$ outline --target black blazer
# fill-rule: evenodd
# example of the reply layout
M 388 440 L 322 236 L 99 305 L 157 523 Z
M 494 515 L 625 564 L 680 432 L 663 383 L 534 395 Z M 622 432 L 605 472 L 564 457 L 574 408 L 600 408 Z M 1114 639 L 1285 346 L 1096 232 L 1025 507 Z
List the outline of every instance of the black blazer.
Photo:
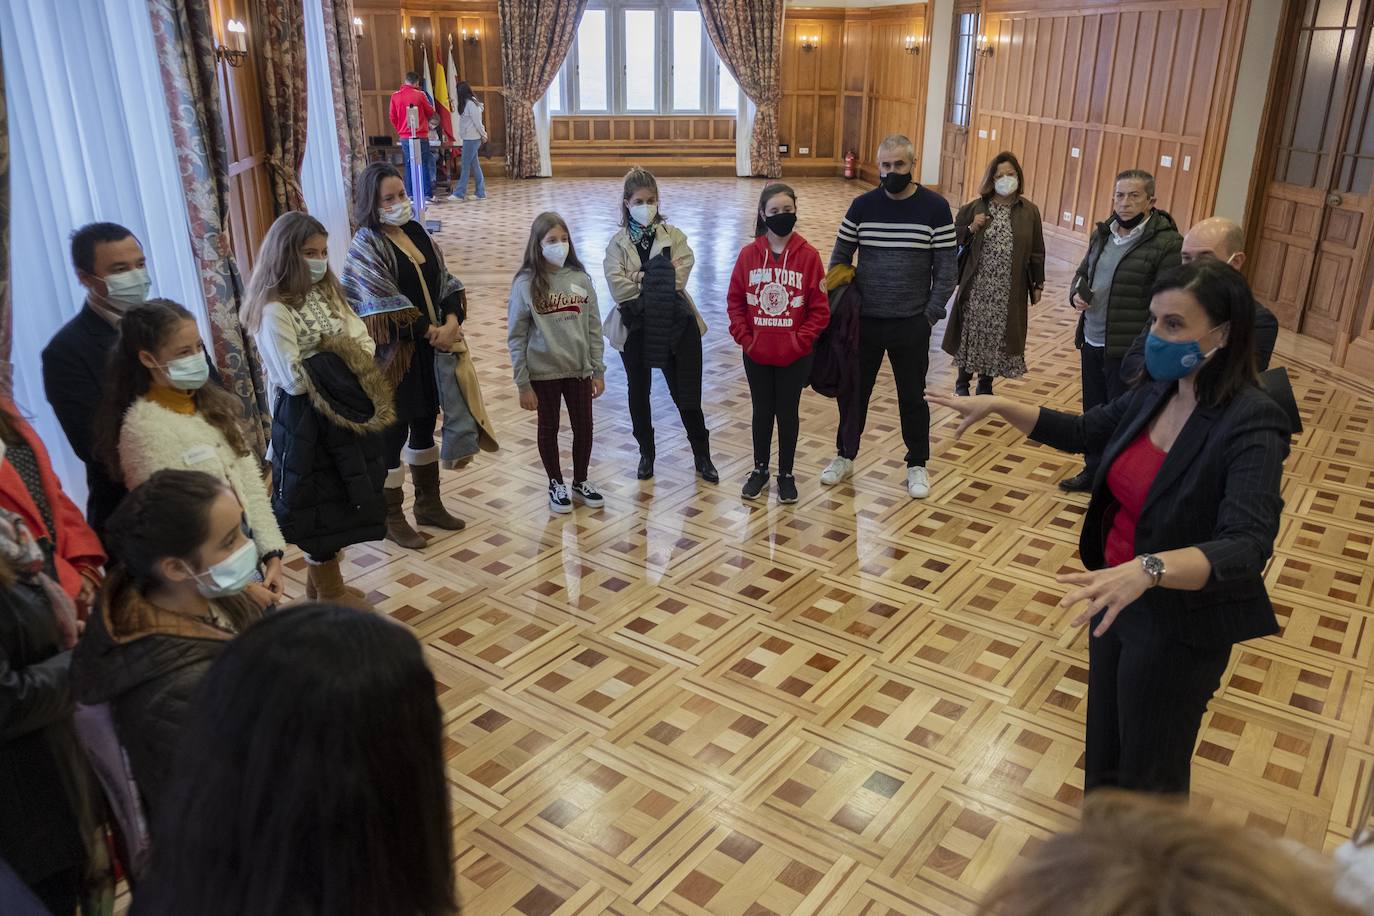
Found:
M 103 465 L 94 455 L 94 428 L 96 415 L 104 392 L 109 358 L 118 338 L 118 329 L 85 304 L 77 315 L 59 329 L 42 353 L 42 366 L 45 394 L 75 453 L 85 463 L 88 490 L 87 519 L 98 534 L 103 534 L 103 525 L 127 491 L 121 482 L 112 478 Z
M 1258 372 L 1263 372 L 1268 369 L 1276 343 L 1280 325 L 1275 315 L 1260 303 L 1256 301 L 1255 306 L 1254 333 L 1254 347 L 1256 355 Z M 1144 370 L 1144 351 L 1150 329 L 1148 321 L 1140 332 L 1123 358 L 1120 371 L 1120 377 L 1128 386 L 1134 383 L 1135 377 Z
M 1290 422 L 1280 407 L 1258 388 L 1246 388 L 1222 408 L 1199 405 L 1185 425 L 1150 488 L 1136 528 L 1136 553 L 1141 554 L 1191 547 L 1200 548 L 1212 565 L 1211 579 L 1201 591 L 1152 588 L 1123 612 L 1118 622 L 1127 631 L 1146 631 L 1200 647 L 1217 647 L 1278 632 L 1276 618 L 1262 578 L 1278 532 L 1283 501 L 1279 491 L 1283 465 L 1289 451 Z M 1043 408 L 1030 438 L 1067 452 L 1103 452 L 1080 539 L 1080 555 L 1087 569 L 1103 568 L 1105 543 L 1115 502 L 1105 482 L 1113 462 L 1165 404 L 1176 383 L 1156 382 L 1134 389 L 1080 417 Z

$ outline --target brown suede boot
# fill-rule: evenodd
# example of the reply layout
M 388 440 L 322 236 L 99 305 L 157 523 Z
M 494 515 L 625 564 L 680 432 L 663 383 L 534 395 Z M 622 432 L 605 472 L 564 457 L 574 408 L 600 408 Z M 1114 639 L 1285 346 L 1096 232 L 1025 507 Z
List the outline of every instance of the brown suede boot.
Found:
M 403 490 L 398 486 L 384 488 L 387 511 L 386 518 L 386 539 L 408 549 L 423 549 L 428 542 L 411 526 L 403 511 Z
M 363 592 L 344 584 L 340 567 L 340 558 L 336 556 L 331 560 L 322 564 L 312 564 L 308 565 L 306 593 L 308 599 L 369 611 L 374 610 Z
M 466 527 L 464 521 L 448 512 L 442 501 L 439 486 L 439 465 L 437 459 L 428 463 L 410 465 L 410 469 L 415 491 L 414 516 L 417 524 L 431 526 L 450 531 L 461 530 Z

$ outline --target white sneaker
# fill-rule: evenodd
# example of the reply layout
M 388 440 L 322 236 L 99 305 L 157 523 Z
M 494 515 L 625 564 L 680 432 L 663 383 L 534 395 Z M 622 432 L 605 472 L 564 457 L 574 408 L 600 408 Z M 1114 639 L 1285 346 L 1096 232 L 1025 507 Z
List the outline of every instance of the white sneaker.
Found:
M 820 475 L 821 484 L 827 486 L 833 486 L 851 477 L 853 473 L 853 460 L 836 455 Z
M 925 499 L 930 494 L 930 485 L 929 476 L 926 467 L 908 467 L 907 478 L 907 486 L 910 496 L 914 499 Z

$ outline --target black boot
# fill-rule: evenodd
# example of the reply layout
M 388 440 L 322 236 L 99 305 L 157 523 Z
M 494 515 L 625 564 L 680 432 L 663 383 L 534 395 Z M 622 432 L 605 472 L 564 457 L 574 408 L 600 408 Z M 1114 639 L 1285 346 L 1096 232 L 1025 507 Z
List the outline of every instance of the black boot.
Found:
M 695 468 L 699 476 L 708 483 L 715 484 L 719 483 L 719 474 L 710 457 L 709 440 L 701 443 L 692 442 Z
M 967 397 L 970 393 L 970 383 L 972 380 L 972 375 L 960 368 L 956 380 L 955 395 L 961 397 Z
M 993 380 L 992 376 L 984 375 L 980 375 L 977 383 L 976 392 L 979 395 L 989 395 L 993 394 Z
M 637 472 L 637 479 L 642 480 L 646 480 L 651 479 L 654 475 L 654 464 L 655 456 L 652 451 L 648 452 L 641 451 Z

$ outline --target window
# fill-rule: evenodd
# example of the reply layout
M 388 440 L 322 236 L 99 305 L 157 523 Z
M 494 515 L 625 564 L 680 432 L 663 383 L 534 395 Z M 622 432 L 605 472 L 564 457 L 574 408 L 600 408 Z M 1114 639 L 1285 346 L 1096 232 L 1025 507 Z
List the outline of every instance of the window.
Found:
M 658 81 L 656 72 L 657 10 L 632 9 L 623 11 L 622 43 L 625 111 L 653 112 L 657 110 L 656 87 Z
M 578 28 L 575 43 L 578 54 L 573 74 L 575 78 L 570 80 L 576 87 L 576 108 L 580 111 L 610 111 L 609 98 L 607 24 L 607 11 L 587 9 L 584 13 Z
M 696 0 L 592 0 L 584 14 L 568 58 L 548 92 L 551 113 L 671 114 L 676 113 L 733 114 L 737 107 L 738 87 L 727 69 L 723 67 L 705 31 Z
M 974 71 L 981 16 L 977 13 L 960 13 L 952 66 L 947 115 L 949 122 L 959 126 L 968 127 L 974 86 Z
M 703 107 L 703 78 L 705 74 L 702 65 L 703 58 L 704 30 L 700 13 L 695 10 L 674 10 L 672 16 L 672 107 L 674 111 L 701 111 Z

